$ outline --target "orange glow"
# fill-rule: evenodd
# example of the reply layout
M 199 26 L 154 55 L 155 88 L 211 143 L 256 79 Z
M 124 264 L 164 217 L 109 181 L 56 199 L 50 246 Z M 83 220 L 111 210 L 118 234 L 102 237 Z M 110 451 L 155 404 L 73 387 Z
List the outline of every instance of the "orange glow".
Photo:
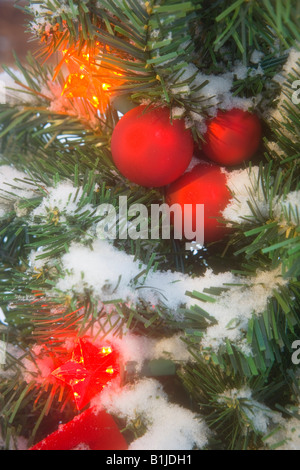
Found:
M 102 354 L 106 354 L 105 355 L 112 353 L 112 351 L 111 347 L 102 347 Z
M 114 369 L 111 367 L 110 367 L 106 369 L 106 373 L 111 374 L 115 373 L 114 372 Z
M 102 88 L 104 91 L 108 91 L 109 89 L 110 87 L 111 89 L 111 85 L 104 83 L 102 84 Z
M 99 98 L 98 100 L 97 96 L 93 96 L 92 99 L 93 102 L 92 103 L 95 107 L 99 107 Z
M 39 297 L 44 295 L 44 293 L 39 291 L 33 291 L 31 292 L 35 292 L 34 295 L 35 297 Z
M 61 95 L 67 98 L 72 99 L 80 98 L 86 100 L 91 106 L 91 112 L 94 113 L 93 108 L 104 114 L 108 106 L 111 94 L 114 87 L 123 83 L 122 74 L 120 71 L 109 70 L 101 67 L 101 53 L 110 49 L 106 46 L 101 46 L 98 40 L 93 48 L 86 46 L 81 49 L 80 43 L 67 47 L 65 42 L 61 48 L 62 58 L 60 63 L 56 68 L 56 74 L 64 62 L 69 72 L 64 85 Z
M 80 379 L 76 379 L 76 377 L 73 381 L 72 385 L 76 385 L 81 382 L 84 382 L 85 380 L 85 378 Z M 79 370 L 76 372 L 80 373 L 81 371 Z M 83 361 L 82 362 L 83 364 Z

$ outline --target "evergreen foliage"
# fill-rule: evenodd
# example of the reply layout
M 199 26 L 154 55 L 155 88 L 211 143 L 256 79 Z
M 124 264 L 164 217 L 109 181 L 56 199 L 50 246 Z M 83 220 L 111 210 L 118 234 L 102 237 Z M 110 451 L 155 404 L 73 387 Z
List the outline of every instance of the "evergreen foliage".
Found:
M 118 98 L 122 97 L 132 103 L 148 102 L 183 108 L 185 117 L 191 119 L 191 128 L 196 141 L 202 140 L 193 112 L 208 117 L 210 107 L 201 91 L 205 89 L 206 81 L 195 84 L 195 75 L 184 75 L 190 63 L 203 74 L 219 76 L 231 70 L 236 59 L 247 67 L 258 68 L 250 59 L 255 50 L 262 54 L 261 66 L 263 74 L 249 74 L 243 79 L 235 78 L 232 93 L 239 98 L 261 95 L 257 108 L 262 112 L 265 106 L 277 109 L 281 88 L 273 79 L 282 69 L 287 60 L 290 47 L 298 47 L 299 2 L 270 0 L 252 1 L 163 0 L 146 2 L 110 0 L 49 0 L 45 2 L 32 2 L 26 8 L 36 32 L 42 40 L 38 58 L 29 57 L 25 66 L 16 57 L 16 64 L 23 75 L 23 100 L 0 105 L 0 148 L 2 162 L 25 172 L 30 197 L 18 199 L 18 182 L 1 189 L 1 198 L 13 203 L 10 210 L 0 218 L 0 302 L 7 324 L 0 324 L 0 340 L 16 347 L 9 349 L 7 363 L 2 366 L 0 388 L 0 426 L 7 448 L 20 435 L 29 438 L 29 446 L 56 428 L 57 421 L 68 421 L 75 413 L 64 387 L 37 380 L 33 372 L 31 381 L 24 382 L 24 358 L 38 363 L 32 348 L 34 344 L 44 345 L 60 358 L 64 354 L 61 347 L 66 336 L 82 335 L 93 327 L 105 334 L 121 335 L 124 326 L 136 334 L 158 339 L 179 331 L 194 360 L 178 369 L 178 376 L 193 409 L 204 416 L 214 436 L 207 448 L 238 449 L 256 449 L 264 446 L 264 432 L 256 426 L 252 415 L 256 409 L 278 411 L 286 416 L 296 416 L 299 399 L 299 379 L 296 365 L 291 362 L 292 342 L 300 337 L 300 214 L 291 206 L 286 209 L 284 220 L 279 220 L 274 210 L 276 201 L 299 189 L 299 107 L 290 100 L 292 83 L 300 79 L 300 62 L 284 83 L 285 99 L 280 104 L 280 117 L 264 120 L 264 142 L 258 158 L 259 172 L 257 185 L 250 190 L 248 203 L 253 217 L 242 224 L 234 223 L 227 239 L 192 253 L 186 253 L 183 242 L 176 240 L 116 240 L 114 244 L 147 266 L 133 282 L 137 291 L 142 277 L 146 286 L 149 269 L 184 273 L 193 277 L 204 274 L 209 267 L 215 272 L 231 271 L 241 279 L 241 289 L 249 289 L 257 272 L 280 269 L 285 283 L 274 289 L 264 310 L 250 319 L 242 337 L 253 353 L 251 354 L 227 338 L 217 351 L 201 345 L 201 340 L 216 321 L 206 310 L 207 305 L 238 286 L 209 287 L 202 292 L 187 291 L 186 297 L 202 302 L 188 307 L 183 304 L 180 310 L 182 321 L 178 322 L 164 302 L 153 307 L 142 300 L 135 305 L 120 299 L 104 302 L 99 308 L 99 300 L 88 287 L 82 294 L 74 291 L 71 295 L 56 288 L 57 282 L 65 276 L 58 259 L 76 242 L 91 246 L 96 236 L 92 229 L 101 219 L 96 210 L 100 204 L 110 203 L 118 210 L 119 196 L 127 196 L 130 203 L 154 204 L 164 202 L 164 189 L 151 190 L 130 184 L 113 166 L 110 150 L 111 133 L 119 119 Z M 51 79 L 63 86 L 63 60 L 55 69 L 41 62 L 58 50 L 97 50 L 98 42 L 103 47 L 94 60 L 105 72 L 122 74 L 122 82 L 116 83 L 111 91 L 117 96 L 103 112 L 91 115 L 91 104 L 80 98 L 74 103 L 68 98 L 69 108 L 61 112 L 51 109 L 51 97 L 47 92 Z M 70 180 L 78 190 L 72 201 L 78 207 L 73 213 L 48 206 L 46 215 L 32 215 L 47 194 L 47 188 L 53 187 Z M 28 258 L 32 250 L 40 252 L 37 260 L 50 259 L 52 263 L 35 270 L 29 265 Z M 262 189 L 269 216 L 262 214 L 256 203 L 257 186 Z M 252 390 L 252 396 L 229 395 L 228 390 Z M 7 71 L 19 86 L 20 79 L 6 67 Z

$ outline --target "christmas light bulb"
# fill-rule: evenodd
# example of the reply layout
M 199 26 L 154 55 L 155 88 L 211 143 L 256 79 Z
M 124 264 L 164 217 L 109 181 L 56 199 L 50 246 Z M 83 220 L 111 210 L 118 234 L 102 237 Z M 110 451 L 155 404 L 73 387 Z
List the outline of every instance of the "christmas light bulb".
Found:
M 118 371 L 117 356 L 112 350 L 111 346 L 104 346 L 99 349 L 85 338 L 81 338 L 77 343 L 73 351 L 71 359 L 66 362 L 52 372 L 52 376 L 69 385 L 72 391 L 75 403 L 78 410 L 82 409 L 101 389 L 114 377 L 116 377 Z

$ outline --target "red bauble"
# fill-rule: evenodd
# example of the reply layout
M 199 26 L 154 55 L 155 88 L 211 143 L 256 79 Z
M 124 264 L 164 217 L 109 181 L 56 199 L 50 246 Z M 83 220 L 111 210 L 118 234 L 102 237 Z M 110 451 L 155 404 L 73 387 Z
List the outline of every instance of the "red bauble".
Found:
M 203 150 L 207 157 L 217 163 L 226 166 L 230 166 L 237 165 L 251 158 L 257 150 L 260 144 L 262 131 L 259 118 L 255 115 L 239 109 L 233 109 L 226 112 L 219 111 L 215 118 L 208 122 L 206 135 L 204 135 L 205 143 L 203 146 Z
M 117 376 L 119 371 L 117 353 L 110 347 L 105 347 L 99 348 L 92 344 L 85 338 L 80 338 L 72 354 L 71 359 L 52 372 L 52 376 L 65 383 L 71 388 L 76 406 L 78 410 L 83 409 L 90 401 L 94 396 L 101 392 L 104 386 L 110 381 Z
M 111 145 L 112 156 L 117 169 L 129 180 L 144 187 L 160 187 L 168 184 L 180 177 L 187 168 L 192 158 L 194 144 L 191 132 L 185 129 L 185 125 L 183 120 L 174 119 L 171 124 L 170 119 L 170 110 L 166 108 L 151 108 L 141 105 L 127 112 L 120 120 L 113 131 Z
M 93 408 L 89 408 L 69 422 L 60 426 L 58 430 L 51 434 L 41 441 L 29 449 L 32 450 L 73 450 L 77 448 L 79 450 L 127 450 L 128 446 L 123 436 L 120 432 L 115 422 L 111 416 L 104 411 L 96 412 Z
M 204 243 L 216 241 L 222 239 L 227 230 L 224 225 L 216 220 L 221 217 L 221 212 L 225 209 L 232 195 L 226 185 L 226 176 L 217 165 L 202 163 L 195 166 L 191 171 L 186 173 L 168 187 L 166 193 L 166 201 L 168 205 L 179 204 L 181 207 L 183 232 L 184 234 L 184 204 L 192 204 L 192 219 L 191 223 L 194 231 L 196 230 L 196 204 L 204 204 Z M 176 224 L 176 219 L 173 223 Z M 176 232 L 176 225 L 174 227 Z

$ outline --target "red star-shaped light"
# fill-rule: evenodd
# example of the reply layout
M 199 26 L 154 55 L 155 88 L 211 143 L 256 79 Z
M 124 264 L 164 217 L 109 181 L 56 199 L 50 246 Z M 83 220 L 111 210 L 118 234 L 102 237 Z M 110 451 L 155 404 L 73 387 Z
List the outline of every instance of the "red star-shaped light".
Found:
M 69 385 L 72 390 L 77 409 L 80 410 L 86 406 L 95 395 L 99 393 L 110 380 L 115 377 L 119 369 L 117 363 L 117 356 L 111 347 L 106 346 L 99 348 L 92 344 L 86 338 L 80 338 L 72 354 L 72 358 L 67 362 L 52 372 L 53 376 Z

